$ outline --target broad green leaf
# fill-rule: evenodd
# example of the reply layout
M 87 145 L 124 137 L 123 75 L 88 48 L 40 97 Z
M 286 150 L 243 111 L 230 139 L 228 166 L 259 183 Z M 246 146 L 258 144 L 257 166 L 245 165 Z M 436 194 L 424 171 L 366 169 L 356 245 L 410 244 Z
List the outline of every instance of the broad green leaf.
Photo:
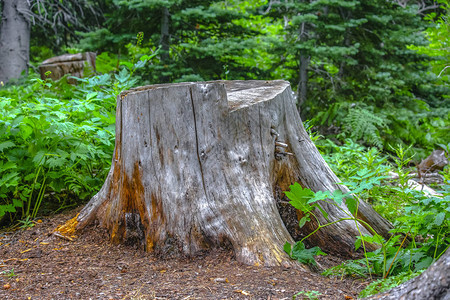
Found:
M 10 148 L 16 146 L 14 142 L 10 141 L 4 141 L 6 142 L 1 142 L 0 145 L 0 152 L 3 152 L 4 149 Z
M 283 247 L 284 251 L 290 256 L 291 256 L 291 247 L 292 247 L 290 243 L 288 242 L 286 242 Z
M 17 172 L 9 172 L 11 173 L 2 174 L 1 178 L 0 179 L 0 187 L 4 185 L 4 186 L 8 187 L 11 186 L 15 186 L 18 184 L 19 178 L 19 173 Z
M 355 251 L 356 251 L 361 247 L 362 243 L 362 242 L 361 238 L 357 238 L 355 241 Z
M 0 218 L 4 216 L 7 212 L 11 212 L 12 213 L 16 212 L 16 211 L 15 207 L 11 204 L 7 204 L 9 205 L 0 205 Z
M 322 214 L 324 218 L 328 221 L 329 221 L 328 215 L 329 216 L 327 212 L 324 210 L 323 209 L 319 204 L 315 204 L 313 205 L 312 206 L 318 209 Z
M 297 209 L 301 210 L 303 212 L 309 212 L 311 209 L 310 205 L 308 204 L 308 200 L 312 198 L 314 194 L 311 190 L 307 188 L 304 188 L 297 182 L 290 186 L 290 191 L 283 192 L 287 195 L 286 196 L 292 201 L 288 202 Z
M 347 198 L 345 203 L 350 212 L 354 215 L 355 215 L 357 210 L 358 204 L 358 200 L 354 198 Z
M 305 222 L 309 222 L 310 221 L 309 214 L 306 214 L 305 216 L 300 219 L 299 223 L 299 227 L 301 228 L 307 223 Z
M 92 93 L 88 93 L 86 96 L 86 100 L 88 100 L 88 101 L 96 97 L 97 97 L 98 93 L 99 92 L 90 92 Z
M 16 169 L 17 167 L 16 163 L 10 161 L 5 163 L 4 163 L 0 161 L 0 173 L 10 169 Z
M 330 198 L 330 192 L 328 191 L 316 191 L 318 192 L 314 193 L 314 197 L 309 200 L 308 199 L 308 203 L 311 203 L 317 201 L 324 200 L 328 198 Z
M 441 226 L 444 220 L 445 220 L 445 216 L 446 216 L 445 212 L 441 212 L 437 214 L 434 221 L 434 225 L 439 226 Z
M 349 195 L 346 193 L 347 194 L 342 193 L 342 191 L 338 189 L 336 190 L 334 190 L 332 195 L 332 199 L 339 205 L 341 205 L 342 202 L 346 195 Z
M 314 256 L 321 255 L 327 255 L 318 247 L 313 247 L 309 249 L 306 249 L 304 244 L 301 242 L 297 242 L 294 246 L 292 250 L 292 255 L 291 257 L 302 263 L 316 265 L 316 262 Z
M 23 202 L 19 199 L 14 198 L 13 201 L 13 205 L 16 207 L 23 207 Z
M 428 268 L 431 264 L 433 262 L 433 258 L 431 257 L 426 257 L 426 258 L 422 260 L 418 263 L 415 265 L 415 269 L 413 270 L 417 271 Z
M 37 152 L 33 159 L 33 163 L 34 162 L 36 166 L 42 165 L 45 161 L 44 156 L 45 158 L 46 151 L 42 150 L 41 150 Z

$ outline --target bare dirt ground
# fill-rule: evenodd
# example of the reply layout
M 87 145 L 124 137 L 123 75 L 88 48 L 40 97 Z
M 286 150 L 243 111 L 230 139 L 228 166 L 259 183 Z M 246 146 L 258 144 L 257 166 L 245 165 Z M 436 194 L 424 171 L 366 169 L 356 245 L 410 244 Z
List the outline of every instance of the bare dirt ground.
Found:
M 43 219 L 33 227 L 10 232 L 0 232 L 0 299 L 292 299 L 293 295 L 300 291 L 316 291 L 321 294 L 317 299 L 356 299 L 357 295 L 368 283 L 358 280 L 322 277 L 319 273 L 279 267 L 269 268 L 243 265 L 234 260 L 232 253 L 224 251 L 216 251 L 193 258 L 161 260 L 150 254 L 130 246 L 111 244 L 105 231 L 95 226 L 91 226 L 73 241 L 66 240 L 52 234 L 55 228 L 76 215 L 77 210 Z M 328 267 L 342 262 L 339 258 L 328 256 L 319 262 Z

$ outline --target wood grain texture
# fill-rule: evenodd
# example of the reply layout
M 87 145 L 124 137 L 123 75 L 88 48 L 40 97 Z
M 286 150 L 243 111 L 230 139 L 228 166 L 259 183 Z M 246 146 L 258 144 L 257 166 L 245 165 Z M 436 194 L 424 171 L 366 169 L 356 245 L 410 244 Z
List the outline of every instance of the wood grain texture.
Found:
M 156 85 L 137 88 L 122 93 L 117 100 L 116 143 L 111 170 L 102 188 L 81 212 L 78 218 L 78 229 L 82 228 L 96 218 L 108 229 L 114 243 L 133 238 L 139 241 L 149 250 L 162 255 L 171 254 L 193 255 L 214 247 L 228 247 L 233 249 L 238 260 L 244 263 L 269 266 L 294 264 L 282 250 L 284 242 L 294 242 L 276 205 L 281 193 L 296 181 L 315 191 L 340 189 L 337 178 L 322 158 L 303 127 L 293 99 L 289 83 L 284 81 L 217 81 L 213 82 Z M 352 254 L 353 242 L 357 232 L 355 224 L 351 222 L 341 222 L 322 231 L 311 239 L 311 243 L 317 244 L 327 251 Z M 384 220 L 371 209 L 361 206 L 360 212 L 370 223 Z M 344 215 L 341 211 L 330 205 L 322 204 L 334 221 Z M 291 155 L 279 154 L 275 142 Z M 389 224 L 385 222 L 380 227 L 387 232 Z M 316 224 L 311 223 L 305 230 L 310 232 Z

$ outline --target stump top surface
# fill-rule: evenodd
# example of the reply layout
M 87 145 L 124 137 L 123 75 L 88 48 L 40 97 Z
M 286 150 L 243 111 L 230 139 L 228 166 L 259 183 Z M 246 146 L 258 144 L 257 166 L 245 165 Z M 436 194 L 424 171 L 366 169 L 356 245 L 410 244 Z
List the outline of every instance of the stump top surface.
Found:
M 129 94 L 133 94 L 151 90 L 164 89 L 168 89 L 176 87 L 203 85 L 212 84 L 222 85 L 226 89 L 228 104 L 230 110 L 236 110 L 243 107 L 250 106 L 256 103 L 272 99 L 289 87 L 289 82 L 282 80 L 264 81 L 266 80 L 238 80 L 232 81 L 218 80 L 220 81 L 196 82 L 189 82 L 165 84 L 159 84 L 137 87 L 123 92 L 119 95 L 122 98 Z
M 44 60 L 41 64 L 41 66 L 53 64 L 58 63 L 65 63 L 77 61 L 84 61 L 89 57 L 87 56 L 92 56 L 96 54 L 92 52 L 85 52 L 87 53 L 67 54 L 66 54 L 54 57 Z

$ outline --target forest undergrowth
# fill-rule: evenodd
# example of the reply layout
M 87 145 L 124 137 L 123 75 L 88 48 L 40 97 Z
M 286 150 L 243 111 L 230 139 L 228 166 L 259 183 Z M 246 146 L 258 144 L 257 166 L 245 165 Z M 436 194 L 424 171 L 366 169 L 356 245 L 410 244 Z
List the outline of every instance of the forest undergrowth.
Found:
M 88 200 L 99 190 L 110 167 L 112 153 L 114 148 L 115 98 L 120 91 L 132 87 L 136 82 L 131 76 L 136 63 L 130 69 L 124 68 L 119 74 L 103 74 L 81 79 L 78 85 L 69 85 L 66 78 L 56 82 L 41 79 L 33 75 L 22 85 L 0 90 L 0 108 L 2 115 L 0 126 L 0 217 L 2 225 L 25 228 L 33 225 L 38 216 L 53 213 L 74 207 Z M 311 137 L 327 162 L 348 189 L 348 193 L 337 192 L 331 193 L 313 192 L 296 184 L 286 193 L 292 205 L 306 214 L 299 222 L 300 228 L 318 213 L 327 214 L 316 209 L 315 201 L 329 201 L 338 205 L 345 200 L 353 215 L 349 214 L 348 218 L 356 221 L 357 198 L 369 202 L 382 215 L 394 224 L 393 236 L 388 241 L 376 234 L 372 236 L 359 236 L 355 244 L 355 249 L 364 247 L 364 243 L 375 243 L 381 246 L 376 252 L 364 252 L 364 259 L 347 261 L 324 272 L 324 276 L 348 276 L 378 279 L 361 294 L 368 295 L 390 287 L 419 274 L 442 255 L 450 244 L 449 228 L 450 212 L 450 169 L 448 165 L 440 174 L 441 182 L 433 186 L 441 196 L 431 196 L 411 188 L 407 181 L 414 177 L 416 159 L 412 147 L 397 146 L 389 151 L 383 151 L 375 147 L 365 147 L 349 138 L 341 139 L 344 134 L 332 140 L 311 132 Z M 326 255 L 318 247 L 306 249 L 302 240 L 293 245 L 286 245 L 285 249 L 292 258 L 307 264 L 315 264 L 315 255 Z M 398 175 L 395 180 L 389 177 L 389 172 L 394 172 Z M 441 145 L 448 155 L 448 145 Z M 321 224 L 318 230 L 328 224 Z
M 449 133 L 449 107 L 439 109 L 416 97 L 404 105 L 379 105 L 374 101 L 353 101 L 337 98 L 322 109 L 318 106 L 310 108 L 318 113 L 305 124 L 313 140 L 327 162 L 350 192 L 313 192 L 294 183 L 286 193 L 294 207 L 302 211 L 305 215 L 299 222 L 300 227 L 321 213 L 327 219 L 326 213 L 318 209 L 315 201 L 327 201 L 338 206 L 344 200 L 349 208 L 348 220 L 361 221 L 354 217 L 358 209 L 358 199 L 366 201 L 394 225 L 391 238 L 387 240 L 376 234 L 369 236 L 360 235 L 356 240 L 355 249 L 363 249 L 364 259 L 347 261 L 324 272 L 323 276 L 369 278 L 376 281 L 363 292 L 361 296 L 373 294 L 402 282 L 419 274 L 442 255 L 450 246 L 450 169 L 448 165 L 436 176 L 441 179 L 431 187 L 439 193 L 433 196 L 411 188 L 410 181 L 416 172 L 416 165 L 435 149 L 444 150 L 448 158 L 450 148 Z M 67 76 L 56 82 L 41 78 L 34 72 L 17 84 L 10 84 L 0 89 L 0 227 L 25 228 L 34 226 L 38 216 L 52 214 L 79 206 L 91 198 L 101 187 L 110 168 L 114 148 L 116 96 L 122 91 L 148 82 L 142 79 L 155 67 L 150 62 L 157 58 L 159 48 L 142 47 L 143 35 L 139 34 L 135 44 L 129 43 L 127 47 L 129 58 L 120 60 L 114 55 L 104 51 L 99 57 L 97 69 L 105 71 L 77 80 L 79 84 L 69 85 Z M 302 239 L 293 245 L 285 244 L 285 250 L 292 258 L 307 264 L 314 264 L 316 255 L 326 255 L 317 247 L 306 249 Z M 365 243 L 374 243 L 380 246 L 375 252 L 365 252 Z M 223 79 L 235 79 L 224 65 Z M 404 96 L 411 96 L 410 91 L 398 91 Z M 303 292 L 314 298 L 314 291 Z M 318 231 L 329 224 L 320 224 Z

